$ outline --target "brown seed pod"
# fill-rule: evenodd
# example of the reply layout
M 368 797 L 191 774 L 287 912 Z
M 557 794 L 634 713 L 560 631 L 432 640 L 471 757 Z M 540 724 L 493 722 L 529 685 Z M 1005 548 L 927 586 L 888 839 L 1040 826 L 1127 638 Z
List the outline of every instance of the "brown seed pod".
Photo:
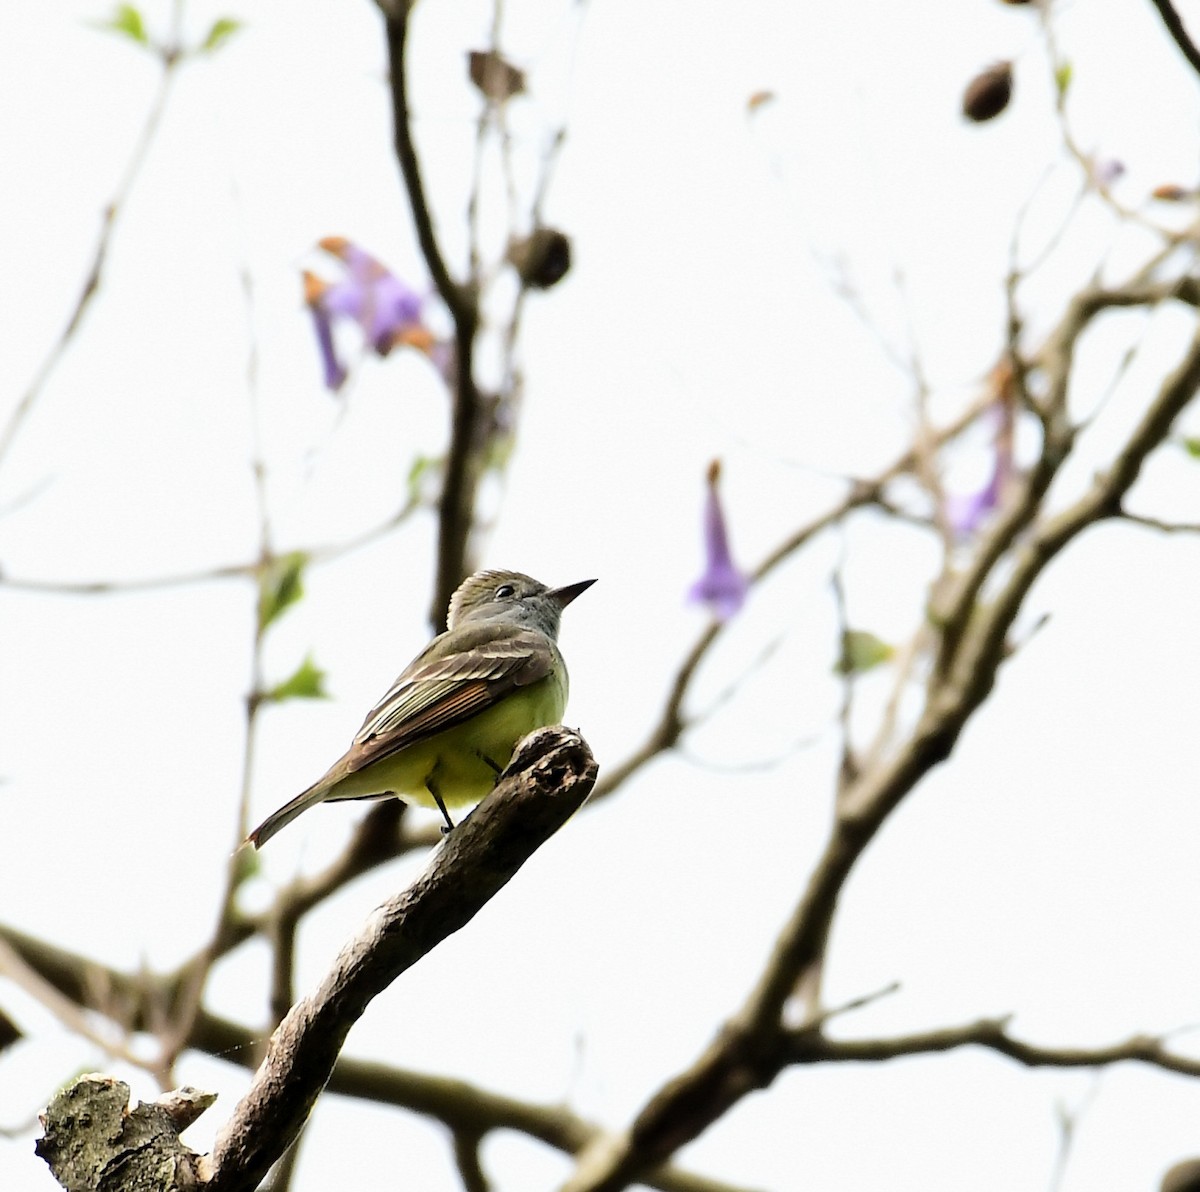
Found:
M 1183 202 L 1194 196 L 1196 192 L 1174 183 L 1167 183 L 1155 187 L 1151 192 L 1151 197 L 1157 200 L 1176 203 Z
M 571 262 L 571 249 L 569 237 L 557 229 L 546 227 L 534 228 L 529 236 L 510 244 L 507 256 L 526 286 L 537 289 L 547 289 L 558 283 L 569 270 Z
M 1013 80 L 1011 63 L 1006 61 L 992 65 L 973 78 L 964 92 L 962 104 L 963 116 L 974 122 L 983 122 L 993 119 L 1006 109 L 1012 96 Z
M 514 96 L 523 93 L 526 85 L 524 72 L 510 63 L 494 50 L 468 52 L 468 71 L 471 81 L 485 97 L 495 103 L 503 103 Z

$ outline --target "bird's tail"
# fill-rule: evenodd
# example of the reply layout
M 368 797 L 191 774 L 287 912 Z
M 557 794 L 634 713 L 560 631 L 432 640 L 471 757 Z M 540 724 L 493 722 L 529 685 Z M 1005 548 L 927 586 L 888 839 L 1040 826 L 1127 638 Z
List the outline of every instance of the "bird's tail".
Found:
M 245 843 L 251 844 L 258 850 L 278 832 L 305 811 L 324 800 L 328 794 L 328 787 L 322 782 L 318 782 L 298 795 L 269 816 L 247 836 Z

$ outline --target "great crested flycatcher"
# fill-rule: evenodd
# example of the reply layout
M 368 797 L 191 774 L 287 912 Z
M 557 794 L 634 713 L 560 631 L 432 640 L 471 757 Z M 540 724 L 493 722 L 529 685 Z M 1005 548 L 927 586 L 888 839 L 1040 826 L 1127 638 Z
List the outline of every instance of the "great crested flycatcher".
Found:
M 449 606 L 447 631 L 437 636 L 405 669 L 366 719 L 346 753 L 314 784 L 264 820 L 246 839 L 258 848 L 308 808 L 325 801 L 392 796 L 439 809 L 450 829 L 454 826 L 446 806 L 479 802 L 492 788 L 521 738 L 536 728 L 561 721 L 569 691 L 566 664 L 556 644 L 562 610 L 596 581 L 588 580 L 553 589 L 519 572 L 486 569 L 467 578 L 454 593 Z

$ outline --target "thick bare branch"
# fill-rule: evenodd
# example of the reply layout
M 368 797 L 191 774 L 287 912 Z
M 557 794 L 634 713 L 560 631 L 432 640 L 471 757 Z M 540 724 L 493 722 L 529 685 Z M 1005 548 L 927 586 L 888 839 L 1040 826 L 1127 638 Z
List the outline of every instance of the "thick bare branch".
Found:
M 1200 75 L 1200 52 L 1188 34 L 1179 15 L 1169 0 L 1151 0 L 1174 42 L 1193 69 Z
M 199 1187 L 198 1156 L 182 1143 L 178 1135 L 214 1101 L 216 1096 L 188 1088 L 177 1090 L 156 1101 L 129 1107 L 130 1086 L 111 1078 L 91 1073 L 75 1080 L 54 1097 L 42 1118 L 44 1133 L 34 1148 L 61 1185 L 74 1190 L 122 1189 L 131 1192 L 192 1192 Z
M 513 1130 L 567 1154 L 575 1154 L 604 1133 L 598 1125 L 581 1118 L 562 1105 L 538 1105 L 487 1091 L 462 1080 L 409 1071 L 384 1064 L 344 1057 L 338 1059 L 325 1089 L 330 1092 L 388 1105 L 436 1119 L 452 1130 L 485 1133 L 495 1130 Z M 127 1021 L 130 1029 L 148 1029 L 148 1017 L 140 1008 L 137 999 L 151 996 L 135 978 L 6 928 L 0 928 L 0 938 L 8 941 L 49 983 L 78 1000 L 81 1007 L 92 1008 L 87 991 L 94 984 L 107 985 L 133 1012 Z M 188 1046 L 224 1061 L 254 1069 L 262 1040 L 258 1032 L 200 1009 Z M 744 1188 L 665 1166 L 644 1179 L 647 1186 L 667 1192 L 749 1192 Z
M 389 58 L 395 149 L 406 189 L 418 240 L 432 280 L 450 313 L 455 327 L 455 378 L 451 434 L 440 506 L 437 566 L 431 618 L 440 630 L 445 627 L 444 617 L 452 594 L 468 570 L 469 540 L 474 520 L 475 500 L 480 469 L 479 434 L 483 410 L 473 373 L 475 339 L 479 326 L 478 296 L 472 289 L 456 282 L 451 276 L 436 237 L 431 211 L 426 197 L 412 131 L 411 112 L 406 79 L 406 54 L 411 6 L 410 0 L 399 0 L 384 7 Z
M 53 1014 L 65 1027 L 98 1046 L 108 1055 L 139 1067 L 149 1066 L 132 1053 L 123 1039 L 108 1036 L 90 1021 L 83 1004 L 59 989 L 56 984 L 44 976 L 22 956 L 18 949 L 6 940 L 0 938 L 0 975 L 12 982 Z M 0 1014 L 0 1051 L 21 1036 L 9 1019 Z
M 1073 448 L 1076 430 L 1069 422 L 1067 402 L 1076 345 L 1096 317 L 1106 310 L 1139 306 L 1152 307 L 1173 298 L 1195 307 L 1200 300 L 1200 284 L 1193 277 L 1150 284 L 1137 275 L 1124 287 L 1107 289 L 1096 287 L 1076 295 L 1040 353 L 1040 362 L 1047 378 L 1047 395 L 1039 410 L 1045 439 L 1039 458 L 1029 470 L 987 534 L 982 539 L 967 569 L 946 585 L 931 613 L 942 634 L 935 666 L 943 674 L 953 665 L 968 621 L 974 616 L 978 594 L 1000 559 L 1035 519 L 1045 495 Z M 1149 446 L 1157 446 L 1162 438 L 1156 438 Z
M 296 1136 L 334 1068 L 343 1040 L 374 997 L 448 935 L 462 927 L 506 884 L 533 852 L 580 807 L 595 783 L 596 764 L 579 735 L 559 728 L 540 730 L 524 740 L 492 794 L 448 837 L 414 885 L 376 910 L 357 937 L 345 945 L 319 989 L 292 1009 L 272 1038 L 253 1084 L 216 1140 L 209 1173 L 213 1192 L 253 1189 Z
M 864 772 L 845 790 L 832 835 L 794 912 L 779 937 L 769 961 L 750 997 L 691 1068 L 666 1083 L 648 1102 L 627 1132 L 598 1141 L 583 1156 L 563 1192 L 614 1192 L 632 1182 L 643 1169 L 660 1163 L 707 1127 L 747 1093 L 770 1082 L 779 1066 L 777 1046 L 784 1008 L 803 976 L 820 963 L 841 890 L 856 861 L 890 814 L 920 779 L 949 755 L 968 719 L 990 692 L 1004 654 L 1004 641 L 1031 587 L 1058 553 L 1088 526 L 1120 514 L 1121 504 L 1150 452 L 1167 438 L 1173 423 L 1200 387 L 1200 327 L 1114 460 L 1075 504 L 1040 523 L 1034 519 L 1050 477 L 1035 479 L 1025 497 L 1031 509 L 1011 513 L 994 532 L 1012 542 L 1021 527 L 1030 527 L 1009 560 L 1010 572 L 992 603 L 979 607 L 972 598 L 947 666 L 930 673 L 925 710 L 910 735 L 890 757 Z M 1087 295 L 1074 304 L 1066 324 L 1073 341 L 1088 321 L 1087 308 L 1134 304 L 1132 295 Z M 995 564 L 1006 552 L 986 544 Z M 974 584 L 975 592 L 992 573 L 990 567 Z M 1057 462 L 1044 460 L 1040 466 L 1053 474 Z M 1049 453 L 1062 443 L 1048 437 Z
M 563 1105 L 538 1105 L 485 1090 L 463 1080 L 410 1071 L 385 1064 L 344 1057 L 338 1059 L 325 1090 L 329 1092 L 390 1106 L 437 1119 L 454 1132 L 483 1135 L 496 1130 L 513 1130 L 555 1149 L 572 1156 L 604 1134 L 600 1126 L 579 1117 Z M 212 1015 L 204 1015 L 198 1024 L 193 1046 L 223 1060 L 253 1066 L 257 1038 L 247 1028 Z M 643 1177 L 647 1186 L 667 1192 L 748 1192 L 743 1188 L 666 1166 Z

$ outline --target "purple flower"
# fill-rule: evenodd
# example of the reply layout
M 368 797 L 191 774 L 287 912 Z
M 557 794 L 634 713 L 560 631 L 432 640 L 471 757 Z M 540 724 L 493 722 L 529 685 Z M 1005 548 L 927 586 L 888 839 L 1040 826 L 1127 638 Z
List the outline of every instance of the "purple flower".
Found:
M 740 609 L 745 601 L 749 585 L 747 578 L 737 569 L 732 560 L 718 488 L 721 468 L 719 459 L 709 465 L 707 476 L 708 489 L 704 512 L 704 533 L 706 560 L 705 571 L 689 590 L 688 597 L 690 601 L 707 605 L 718 620 L 726 621 Z
M 327 388 L 337 391 L 346 379 L 347 373 L 337 356 L 333 338 L 331 311 L 325 300 L 326 296 L 334 288 L 306 270 L 303 274 L 305 301 L 312 314 L 324 371 L 324 380 Z
M 999 453 L 996 453 L 991 477 L 986 485 L 977 493 L 947 496 L 947 519 L 956 539 L 965 540 L 972 538 L 988 516 L 998 507 L 1006 478 Z
M 422 321 L 423 298 L 364 250 L 343 237 L 325 237 L 318 246 L 339 259 L 346 268 L 345 277 L 335 282 L 328 282 L 307 271 L 303 275 L 305 301 L 312 313 L 327 388 L 338 390 L 348 374 L 337 354 L 334 338 L 334 324 L 338 321 L 353 321 L 360 327 L 367 345 L 379 355 L 384 357 L 396 346 L 412 346 L 430 355 L 436 344 L 435 338 Z
M 974 536 L 988 516 L 1000 506 L 1008 485 L 1014 474 L 1013 446 L 1015 411 L 1015 396 L 1011 371 L 1007 364 L 1001 364 L 993 373 L 992 382 L 996 390 L 996 399 L 990 410 L 995 421 L 995 432 L 992 447 L 992 467 L 989 479 L 982 489 L 972 494 L 948 495 L 946 503 L 946 519 L 956 538 L 962 542 Z
M 1093 158 L 1090 162 L 1090 171 L 1092 179 L 1099 188 L 1105 190 L 1109 188 L 1119 180 L 1126 172 L 1126 167 L 1123 162 L 1115 158 L 1109 157 L 1107 158 Z

